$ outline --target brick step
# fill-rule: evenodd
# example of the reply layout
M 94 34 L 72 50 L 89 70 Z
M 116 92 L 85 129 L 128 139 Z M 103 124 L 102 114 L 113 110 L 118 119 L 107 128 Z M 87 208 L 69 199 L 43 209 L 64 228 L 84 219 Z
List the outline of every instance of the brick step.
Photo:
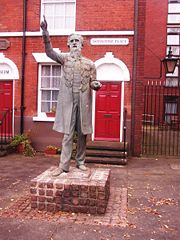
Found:
M 121 158 L 125 156 L 123 155 L 127 156 L 127 152 L 124 153 L 124 151 L 114 150 L 110 149 L 112 150 L 103 150 L 102 152 L 102 149 L 87 149 L 86 152 L 86 156 L 90 156 L 105 157 L 112 157 Z
M 109 164 L 124 165 L 126 165 L 127 161 L 127 159 L 125 158 L 120 158 L 110 157 L 106 157 L 86 156 L 86 162 L 89 163 L 94 163 Z
M 99 141 L 89 141 L 87 144 L 87 149 L 96 149 L 107 150 L 122 151 L 124 150 L 124 142 L 115 142 Z M 126 141 L 125 145 L 125 149 L 127 149 L 128 144 Z
M 109 164 L 125 165 L 127 162 L 127 158 L 126 160 L 127 154 L 127 148 L 128 144 L 126 142 L 124 150 L 124 143 L 122 142 L 116 142 L 98 141 L 91 141 L 87 143 L 86 156 L 86 162 L 96 163 Z

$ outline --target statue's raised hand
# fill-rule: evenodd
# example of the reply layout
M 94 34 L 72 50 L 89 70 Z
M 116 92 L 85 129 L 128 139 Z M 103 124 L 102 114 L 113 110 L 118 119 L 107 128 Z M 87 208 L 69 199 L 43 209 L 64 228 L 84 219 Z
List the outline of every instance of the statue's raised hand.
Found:
M 44 15 L 43 14 L 44 21 L 42 21 L 40 25 L 42 30 L 45 31 L 47 31 L 47 22 Z

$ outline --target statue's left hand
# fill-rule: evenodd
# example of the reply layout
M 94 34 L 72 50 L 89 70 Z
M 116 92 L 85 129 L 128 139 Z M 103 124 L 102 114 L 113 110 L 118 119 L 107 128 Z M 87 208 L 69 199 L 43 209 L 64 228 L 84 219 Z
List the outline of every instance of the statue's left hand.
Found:
M 96 91 L 100 89 L 102 86 L 102 84 L 98 81 L 93 81 L 91 85 L 93 90 L 97 90 Z

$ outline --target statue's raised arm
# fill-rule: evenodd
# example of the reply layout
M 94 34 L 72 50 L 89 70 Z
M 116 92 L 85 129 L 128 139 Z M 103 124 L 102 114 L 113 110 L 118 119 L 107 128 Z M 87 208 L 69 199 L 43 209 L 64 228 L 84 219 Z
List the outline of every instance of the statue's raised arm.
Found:
M 50 38 L 49 33 L 47 29 L 48 26 L 45 16 L 43 16 L 44 20 L 41 22 L 40 26 L 42 30 L 42 34 L 45 48 L 46 55 L 50 58 L 56 62 L 61 64 L 61 66 L 64 62 L 62 54 L 59 54 L 53 50 L 53 49 Z
M 43 15 L 44 21 L 42 21 L 40 25 L 42 30 L 45 31 L 47 31 L 47 27 L 48 25 L 46 20 L 45 15 Z

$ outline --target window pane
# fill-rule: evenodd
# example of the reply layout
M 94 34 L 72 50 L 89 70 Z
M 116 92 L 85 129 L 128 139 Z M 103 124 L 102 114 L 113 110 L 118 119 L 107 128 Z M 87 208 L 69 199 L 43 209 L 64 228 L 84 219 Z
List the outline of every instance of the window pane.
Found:
M 57 101 L 58 97 L 58 95 L 59 91 L 52 91 L 52 99 L 53 101 Z
M 179 45 L 179 36 L 177 35 L 168 35 L 167 40 L 167 44 L 170 45 Z
M 52 75 L 55 76 L 60 76 L 61 74 L 61 67 L 59 66 L 52 66 Z
M 177 112 L 177 103 L 166 103 L 165 106 L 165 113 L 172 114 L 176 114 Z
M 55 111 L 56 111 L 57 106 L 57 102 L 53 102 L 52 105 L 52 110 Z
M 50 77 L 42 77 L 41 80 L 41 88 L 50 88 Z
M 51 100 L 51 91 L 50 90 L 44 91 L 43 89 L 42 94 L 42 100 Z
M 67 3 L 65 6 L 66 17 L 67 16 L 74 16 L 74 9 L 75 5 L 71 3 Z
M 46 18 L 48 25 L 48 29 L 54 29 L 54 17 L 50 16 L 47 16 Z
M 173 56 L 174 55 L 180 55 L 180 47 L 178 46 L 172 46 L 171 48 Z M 168 46 L 166 52 L 168 55 L 169 48 Z
M 57 29 L 64 29 L 65 28 L 64 25 L 64 16 L 62 17 L 55 17 L 54 20 L 54 28 Z
M 44 76 L 50 76 L 50 66 L 46 66 L 44 65 L 43 64 L 42 69 L 41 75 Z
M 168 12 L 171 13 L 179 13 L 180 11 L 180 4 L 176 3 L 177 4 L 169 4 L 168 7 Z
M 48 23 L 48 28 L 50 29 L 54 29 L 54 16 L 53 18 L 54 14 L 54 6 L 53 4 L 49 5 L 51 4 L 45 4 L 44 14 Z
M 168 17 L 168 23 L 180 23 L 180 14 L 169 14 Z
M 57 16 L 64 16 L 65 14 L 65 9 L 64 4 L 56 4 L 54 11 L 54 15 Z
M 53 4 L 44 4 L 44 12 L 45 16 L 52 16 L 53 12 Z
M 168 27 L 167 32 L 170 33 L 180 33 L 180 28 L 178 27 Z
M 52 77 L 53 75 L 52 80 L 52 88 L 59 88 L 60 77 L 61 71 L 61 67 L 57 66 L 52 66 Z
M 42 102 L 41 107 L 41 112 L 50 112 L 50 102 Z
M 55 77 L 52 79 L 52 88 L 58 88 L 59 90 L 59 85 L 60 79 Z
M 67 29 L 71 29 L 74 28 L 74 22 L 72 17 L 66 17 L 65 22 L 65 26 Z

